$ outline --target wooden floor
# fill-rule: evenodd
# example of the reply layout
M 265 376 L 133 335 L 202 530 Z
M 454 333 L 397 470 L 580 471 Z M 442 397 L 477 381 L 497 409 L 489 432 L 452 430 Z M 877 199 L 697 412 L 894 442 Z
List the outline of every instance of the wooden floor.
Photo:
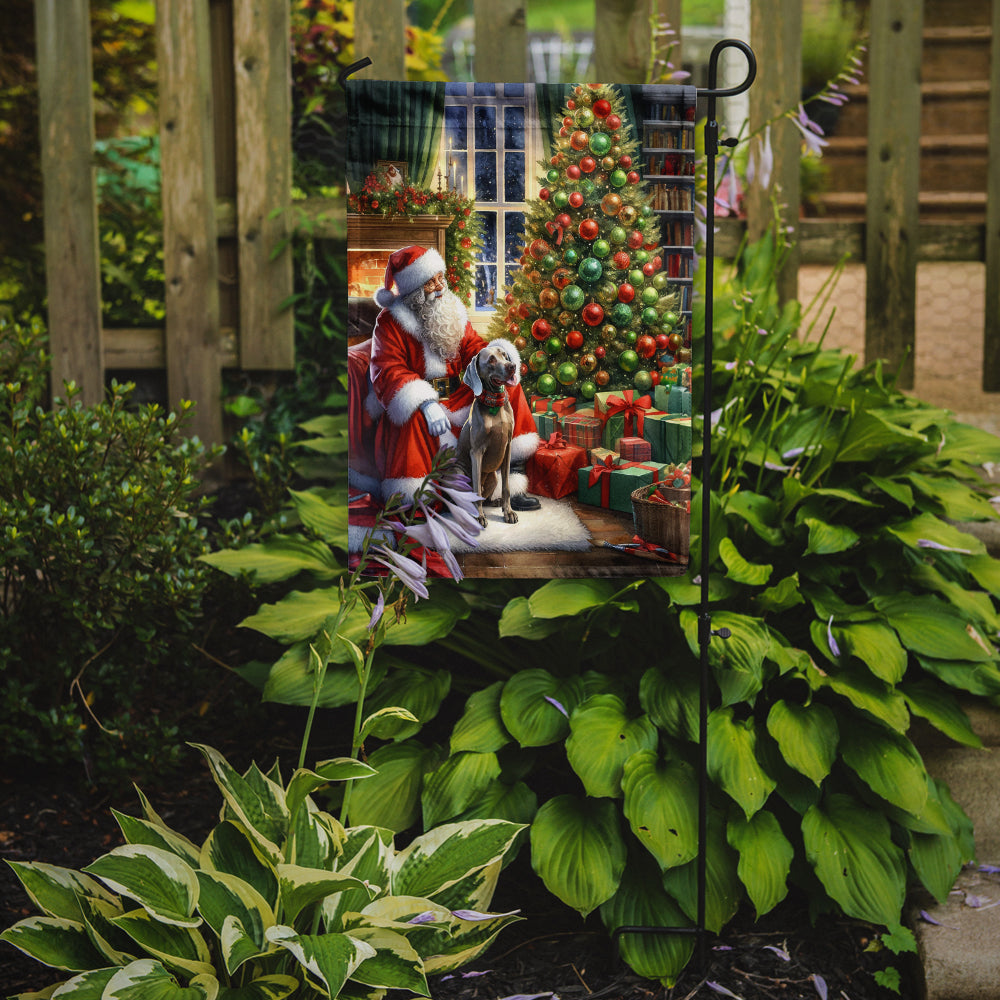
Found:
M 671 564 L 653 556 L 640 556 L 605 547 L 604 543 L 620 544 L 632 541 L 634 528 L 631 515 L 580 503 L 572 496 L 562 501 L 568 503 L 592 536 L 592 548 L 584 551 L 553 550 L 549 551 L 475 552 L 457 556 L 462 572 L 469 577 L 514 578 L 633 577 L 658 576 L 679 576 L 688 573 L 688 566 Z M 520 516 L 530 517 L 529 513 Z

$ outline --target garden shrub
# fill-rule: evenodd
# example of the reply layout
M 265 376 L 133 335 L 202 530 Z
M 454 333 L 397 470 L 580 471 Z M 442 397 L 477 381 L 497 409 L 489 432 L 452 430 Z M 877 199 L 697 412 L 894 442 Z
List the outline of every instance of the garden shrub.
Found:
M 773 280 L 784 250 L 769 237 L 748 247 L 715 290 L 713 454 L 710 497 L 697 489 L 692 511 L 692 566 L 701 566 L 701 507 L 711 503 L 710 600 L 713 627 L 732 631 L 709 646 L 707 927 L 717 933 L 743 904 L 765 914 L 795 888 L 807 894 L 814 914 L 832 910 L 888 928 L 905 943 L 901 912 L 908 885 L 919 884 L 942 900 L 974 850 L 970 822 L 944 785 L 929 777 L 909 733 L 916 716 L 962 745 L 979 746 L 958 696 L 1000 696 L 1000 562 L 951 522 L 994 518 L 976 466 L 1000 460 L 1000 440 L 899 392 L 877 362 L 857 369 L 852 358 L 797 335 L 804 322 L 798 303 L 779 306 Z M 411 713 L 365 747 L 377 775 L 357 787 L 350 802 L 351 820 L 400 829 L 488 817 L 531 823 L 531 861 L 549 890 L 583 915 L 598 911 L 608 929 L 639 924 L 690 926 L 696 918 L 699 619 L 699 581 L 672 576 L 623 583 L 599 579 L 441 584 L 385 637 L 400 655 L 381 657 L 368 689 L 368 706 L 393 705 Z M 335 494 L 293 496 L 307 539 L 287 529 L 248 549 L 214 557 L 227 572 L 256 571 L 263 582 L 287 581 L 288 593 L 244 622 L 289 647 L 277 664 L 247 670 L 270 700 L 307 705 L 316 694 L 308 647 L 340 602 L 336 580 L 344 545 L 319 511 Z M 638 973 L 673 982 L 693 951 L 692 937 L 625 935 L 621 952 Z M 320 704 L 349 705 L 359 690 L 350 657 L 341 649 L 321 683 Z M 443 733 L 434 720 L 450 692 L 471 694 Z M 364 634 L 361 608 L 349 634 Z
M 164 763 L 163 756 L 176 753 L 176 735 L 167 713 L 160 714 L 156 696 L 191 663 L 190 636 L 197 625 L 208 574 L 197 558 L 207 550 L 206 532 L 197 519 L 206 502 L 195 499 L 199 475 L 212 453 L 185 433 L 190 404 L 166 415 L 158 406 L 130 407 L 131 386 L 113 384 L 105 402 L 84 407 L 73 384 L 49 410 L 38 405 L 46 390 L 40 323 L 0 323 L 0 564 L 0 669 L 3 675 L 0 738 L 6 759 L 58 764 L 84 760 L 92 775 L 113 773 L 144 759 L 147 766 Z

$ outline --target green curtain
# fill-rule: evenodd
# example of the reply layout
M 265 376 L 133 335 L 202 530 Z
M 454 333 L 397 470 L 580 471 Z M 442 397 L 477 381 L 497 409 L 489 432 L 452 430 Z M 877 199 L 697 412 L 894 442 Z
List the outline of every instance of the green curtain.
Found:
M 405 161 L 409 166 L 409 182 L 420 187 L 431 187 L 443 126 L 445 86 L 443 82 L 400 82 L 349 80 L 347 88 L 351 136 L 347 156 L 347 176 L 353 192 L 359 190 L 368 174 L 373 172 L 379 160 Z

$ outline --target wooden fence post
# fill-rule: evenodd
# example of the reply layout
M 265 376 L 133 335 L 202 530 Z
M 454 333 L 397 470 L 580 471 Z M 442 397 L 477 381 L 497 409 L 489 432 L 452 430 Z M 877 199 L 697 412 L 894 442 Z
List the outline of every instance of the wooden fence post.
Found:
M 524 0 L 474 0 L 475 76 L 477 81 L 516 82 L 527 80 L 527 39 Z
M 166 283 L 166 349 L 168 398 L 171 405 L 184 398 L 198 403 L 191 431 L 208 443 L 220 443 L 223 439 L 220 384 L 218 264 L 209 15 L 207 0 L 160 0 L 157 6 L 156 31 L 159 80 L 162 195 L 164 222 L 164 264 Z
M 644 83 L 649 69 L 652 35 L 651 20 L 656 0 L 595 0 L 594 75 L 596 81 L 624 83 Z
M 751 5 L 751 42 L 755 52 L 758 68 L 756 83 L 749 89 L 750 131 L 755 131 L 766 122 L 790 109 L 796 108 L 801 98 L 801 62 L 802 6 L 799 0 L 762 0 Z M 779 202 L 781 225 L 793 228 L 792 243 L 777 279 L 779 299 L 784 302 L 798 297 L 799 244 L 800 164 L 802 137 L 798 129 L 787 119 L 779 119 L 770 127 L 774 164 L 769 185 L 764 189 L 757 178 L 746 194 L 748 233 L 751 240 L 760 239 L 774 218 L 772 200 Z
M 406 0 L 355 0 L 355 58 L 360 59 L 366 56 L 372 59 L 374 64 L 354 74 L 358 78 L 364 78 L 406 81 L 405 52 Z
M 281 305 L 294 291 L 289 212 L 291 198 L 292 154 L 291 150 L 290 7 L 286 0 L 260 0 L 256 2 L 237 2 L 233 9 L 234 62 L 236 90 L 237 233 L 239 253 L 239 346 L 241 367 L 248 369 L 294 369 L 294 318 L 291 309 Z M 275 249 L 283 240 L 287 246 L 272 260 Z
M 918 244 L 919 180 L 923 3 L 910 0 L 871 0 L 870 23 L 866 238 L 866 313 L 865 360 L 885 359 L 894 370 L 900 366 L 900 388 L 913 387 L 916 304 L 916 271 Z
M 63 381 L 75 381 L 81 390 L 80 400 L 87 405 L 99 403 L 104 394 L 101 330 L 100 264 L 94 159 L 93 86 L 89 0 L 35 0 L 42 167 L 44 183 L 44 221 L 48 308 L 49 347 L 52 357 L 52 395 L 63 395 Z
M 986 271 L 985 314 L 982 388 L 988 392 L 1000 392 L 1000 0 L 993 0 L 992 10 L 991 75 L 990 92 L 986 230 L 985 249 Z

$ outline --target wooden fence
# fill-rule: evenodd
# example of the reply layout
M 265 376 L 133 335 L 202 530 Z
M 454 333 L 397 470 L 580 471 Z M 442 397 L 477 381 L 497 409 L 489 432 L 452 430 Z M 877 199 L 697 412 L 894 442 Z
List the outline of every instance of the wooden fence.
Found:
M 289 0 L 157 0 L 167 317 L 165 330 L 102 330 L 95 192 L 92 163 L 93 122 L 87 0 L 36 0 L 53 384 L 73 378 L 88 402 L 101 398 L 106 369 L 166 369 L 170 402 L 186 397 L 199 403 L 196 431 L 205 441 L 223 440 L 220 369 L 279 370 L 293 366 L 292 315 L 279 307 L 292 291 L 291 252 L 273 253 L 291 234 L 290 177 Z M 867 267 L 866 355 L 897 363 L 914 344 L 917 260 L 973 260 L 987 263 L 983 389 L 1000 392 L 1000 164 L 1000 0 L 993 0 L 987 213 L 985 225 L 921 224 L 918 219 L 919 69 L 923 5 L 912 0 L 871 0 L 867 217 L 856 223 L 787 219 L 798 231 L 797 245 L 781 279 L 783 295 L 795 295 L 799 262 L 832 262 L 848 250 Z M 750 92 L 751 127 L 798 103 L 802 0 L 753 0 L 751 32 L 760 72 Z M 595 0 L 594 78 L 641 83 L 651 58 L 650 17 L 667 20 L 681 33 L 680 0 Z M 525 0 L 474 0 L 477 79 L 515 82 L 527 78 Z M 405 0 L 355 0 L 356 52 L 375 61 L 362 75 L 405 80 Z M 798 135 L 790 126 L 775 134 L 775 169 L 768 191 L 750 190 L 747 228 L 758 234 L 771 218 L 770 197 L 776 190 L 791 207 L 799 204 Z M 332 219 L 322 232 L 343 234 L 343 204 L 305 205 L 307 215 Z M 734 246 L 739 234 L 726 224 L 715 246 L 723 255 Z

